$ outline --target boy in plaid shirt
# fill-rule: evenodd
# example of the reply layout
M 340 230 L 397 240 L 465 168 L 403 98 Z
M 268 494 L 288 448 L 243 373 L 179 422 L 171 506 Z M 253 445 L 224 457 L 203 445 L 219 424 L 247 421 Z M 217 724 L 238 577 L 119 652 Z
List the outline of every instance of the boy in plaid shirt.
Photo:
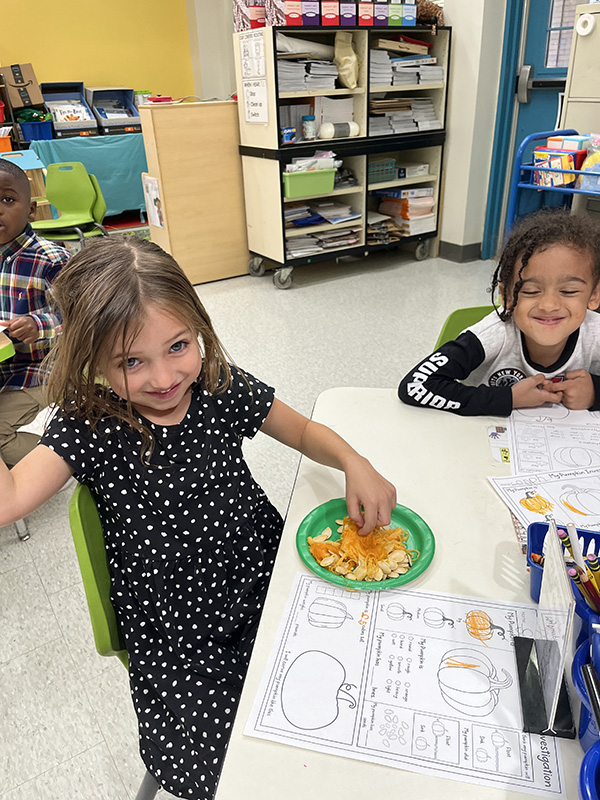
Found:
M 17 432 L 20 427 L 31 422 L 45 405 L 42 385 L 41 364 L 60 328 L 60 319 L 51 311 L 46 292 L 70 254 L 67 250 L 37 236 L 30 225 L 35 216 L 36 202 L 31 200 L 29 181 L 24 171 L 10 161 L 0 158 L 0 324 L 13 341 L 16 353 L 13 357 L 0 363 L 0 457 L 9 466 L 13 466 L 37 445 L 38 437 L 30 433 Z

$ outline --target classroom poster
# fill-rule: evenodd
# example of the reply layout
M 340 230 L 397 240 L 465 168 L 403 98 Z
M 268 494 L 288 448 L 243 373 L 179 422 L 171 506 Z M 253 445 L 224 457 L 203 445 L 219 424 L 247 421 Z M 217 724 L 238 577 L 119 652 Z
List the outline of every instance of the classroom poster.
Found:
M 536 627 L 537 607 L 406 589 L 381 592 L 349 592 L 309 575 L 301 574 L 296 577 L 246 729 L 246 734 L 295 746 L 467 782 L 523 791 L 543 797 L 566 798 L 558 739 L 523 733 L 513 636 L 532 636 Z

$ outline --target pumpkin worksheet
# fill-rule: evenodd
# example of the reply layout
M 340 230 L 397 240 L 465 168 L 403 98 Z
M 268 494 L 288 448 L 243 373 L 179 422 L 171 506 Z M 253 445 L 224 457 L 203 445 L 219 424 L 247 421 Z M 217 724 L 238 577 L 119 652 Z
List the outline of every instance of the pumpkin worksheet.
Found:
M 560 525 L 572 523 L 581 528 L 600 531 L 600 467 L 586 469 L 568 470 L 557 472 L 536 473 L 502 477 L 490 477 L 489 481 L 510 510 L 525 527 L 534 522 L 546 522 L 553 519 Z
M 518 790 L 546 797 L 566 798 L 558 739 L 523 732 L 513 636 L 533 636 L 536 625 L 536 606 L 499 602 L 409 589 L 349 592 L 310 575 L 297 575 L 246 729 L 245 734 L 301 747 L 473 783 Z

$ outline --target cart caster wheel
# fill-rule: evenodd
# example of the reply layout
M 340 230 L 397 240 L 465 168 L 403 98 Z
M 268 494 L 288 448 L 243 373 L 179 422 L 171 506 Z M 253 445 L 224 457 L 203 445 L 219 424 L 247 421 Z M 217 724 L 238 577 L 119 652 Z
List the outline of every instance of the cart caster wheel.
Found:
M 273 277 L 273 282 L 276 288 L 281 289 L 287 289 L 291 287 L 293 282 L 291 270 L 288 271 L 283 269 L 281 269 L 274 272 Z
M 415 251 L 415 257 L 417 261 L 421 261 L 426 259 L 429 254 L 429 243 L 426 241 L 422 241 L 417 244 Z
M 262 277 L 265 273 L 265 267 L 264 260 L 259 257 L 252 257 L 248 263 L 248 272 L 251 276 L 258 277 Z

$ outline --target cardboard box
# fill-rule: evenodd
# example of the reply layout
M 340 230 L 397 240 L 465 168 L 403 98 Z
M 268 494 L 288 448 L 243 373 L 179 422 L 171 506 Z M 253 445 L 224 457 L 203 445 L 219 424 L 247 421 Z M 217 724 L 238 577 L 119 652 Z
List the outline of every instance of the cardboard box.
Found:
M 357 22 L 357 4 L 354 2 L 340 2 L 340 25 L 356 26 Z
M 320 5 L 319 0 L 302 0 L 302 17 L 304 26 L 318 26 L 320 23 Z
M 339 0 L 321 0 L 321 24 L 324 26 L 339 26 L 340 22 L 340 5 Z
M 31 63 L 24 64 L 15 64 L 1 68 L 4 78 L 9 98 L 13 108 L 20 108 L 43 105 L 44 100 Z
M 374 25 L 379 26 L 388 26 L 388 20 L 389 14 L 388 12 L 389 8 L 388 4 L 376 3 L 374 5 Z
M 302 4 L 301 0 L 285 0 L 285 24 L 288 26 L 302 26 Z
M 416 15 L 416 5 L 408 4 L 404 3 L 402 6 L 402 21 L 403 26 L 416 26 L 417 22 Z
M 393 3 L 388 6 L 388 24 L 390 27 L 402 25 L 402 5 L 399 3 Z
M 372 26 L 374 17 L 374 3 L 370 2 L 358 2 L 358 22 L 359 26 Z

